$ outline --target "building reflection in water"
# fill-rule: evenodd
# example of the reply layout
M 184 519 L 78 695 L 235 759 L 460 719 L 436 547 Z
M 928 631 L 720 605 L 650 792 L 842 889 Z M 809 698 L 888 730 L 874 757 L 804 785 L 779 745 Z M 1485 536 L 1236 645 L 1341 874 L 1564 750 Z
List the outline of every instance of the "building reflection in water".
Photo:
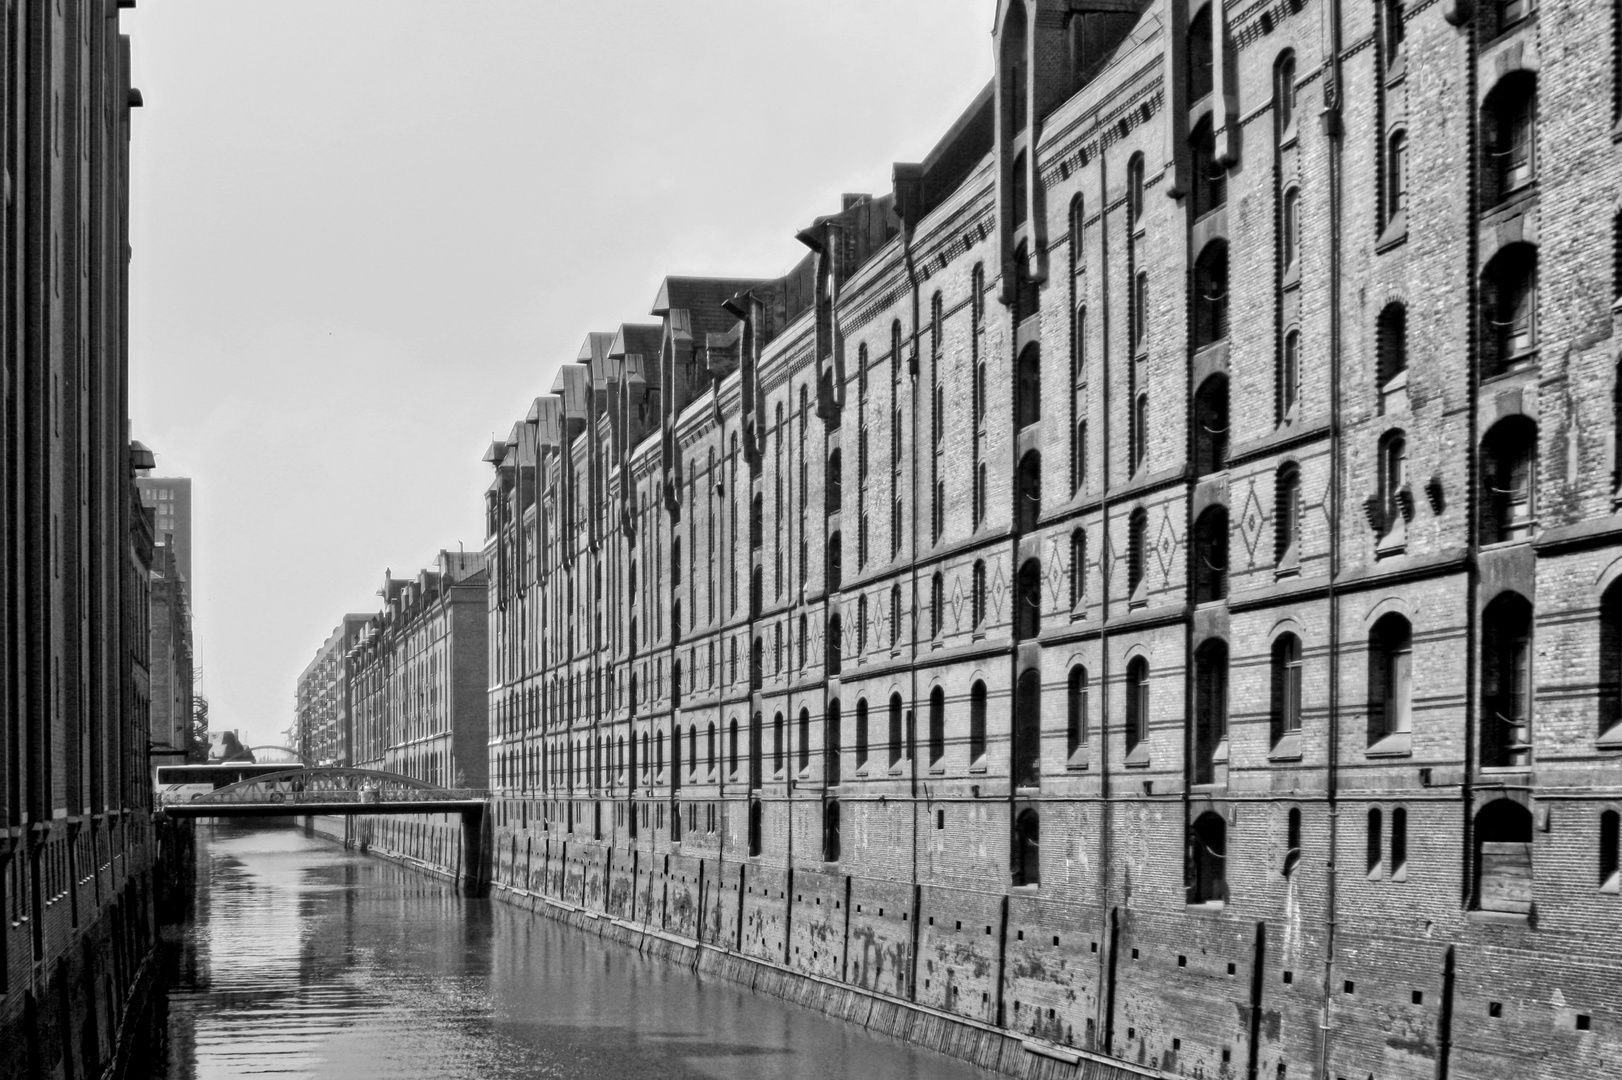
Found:
M 659 961 L 503 904 L 463 898 L 451 883 L 348 852 L 297 831 L 218 825 L 199 830 L 197 914 L 171 955 L 169 992 L 156 1013 L 164 1031 L 153 1051 L 153 1080 L 201 1080 L 252 1075 L 430 1080 L 657 1075 L 662 1077 L 785 1078 L 873 1075 L 964 1080 L 983 1075 L 961 1063 L 911 1048 L 783 1002 Z

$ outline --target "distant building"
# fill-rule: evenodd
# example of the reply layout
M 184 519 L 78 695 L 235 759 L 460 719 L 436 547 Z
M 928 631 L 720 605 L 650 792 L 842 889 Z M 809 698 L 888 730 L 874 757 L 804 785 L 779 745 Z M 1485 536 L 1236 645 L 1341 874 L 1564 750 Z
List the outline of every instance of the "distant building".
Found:
M 365 614 L 346 614 L 299 677 L 296 698 L 296 745 L 304 760 L 310 764 L 347 767 L 353 765 L 350 691 L 345 658 L 372 616 Z
M 153 551 L 149 599 L 149 737 L 154 746 L 188 748 L 193 705 L 193 645 L 189 586 L 177 566 L 174 547 L 160 544 Z M 163 758 L 161 762 L 178 763 L 179 758 Z
M 396 772 L 436 784 L 480 788 L 488 785 L 486 668 L 488 663 L 488 630 L 486 614 L 487 575 L 484 554 L 441 551 L 434 570 L 423 570 L 413 579 L 384 578 L 382 609 L 361 628 L 345 664 L 351 697 L 352 755 L 355 766 Z
M 175 560 L 181 576 L 189 583 L 193 580 L 191 559 L 192 541 L 192 480 L 188 478 L 139 476 L 134 480 L 143 505 L 150 508 L 154 515 L 153 531 L 156 544 L 174 546 Z

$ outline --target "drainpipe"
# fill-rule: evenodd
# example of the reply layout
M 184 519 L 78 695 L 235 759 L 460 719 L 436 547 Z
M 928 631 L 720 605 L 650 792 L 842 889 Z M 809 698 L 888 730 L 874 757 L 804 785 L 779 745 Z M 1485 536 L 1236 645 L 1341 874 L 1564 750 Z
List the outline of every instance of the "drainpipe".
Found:
M 1111 466 L 1110 328 L 1111 324 L 1107 174 L 1104 155 L 1100 153 L 1098 173 L 1101 198 L 1099 277 L 1101 347 L 1100 351 L 1102 463 L 1101 538 L 1099 553 L 1101 615 L 1099 676 L 1100 706 L 1099 757 L 1100 775 L 1100 896 L 1104 899 L 1100 914 L 1110 909 L 1111 830 L 1112 826 L 1109 744 L 1110 674 L 1109 653 L 1110 594 L 1109 549 Z M 1109 926 L 1100 926 L 1099 938 L 1108 944 L 1098 952 L 1099 988 L 1104 989 L 1116 940 Z M 1095 1024 L 1099 1040 L 1104 1038 L 1110 1023 L 1105 1011 L 1111 1007 L 1113 995 L 1100 991 L 1095 1008 Z
M 1328 824 L 1328 846 L 1325 909 L 1325 941 L 1321 1000 L 1318 1078 L 1327 1077 L 1330 1032 L 1329 1011 L 1333 984 L 1337 923 L 1338 784 L 1340 680 L 1340 604 L 1336 581 L 1341 559 L 1340 511 L 1343 500 L 1344 447 L 1341 432 L 1342 293 L 1341 252 L 1343 126 L 1341 112 L 1341 78 L 1342 0 L 1328 0 L 1324 10 L 1327 56 L 1323 73 L 1324 106 L 1321 116 L 1322 129 L 1328 141 L 1329 270 L 1330 440 L 1331 471 L 1330 510 L 1330 571 L 1327 595 L 1329 610 L 1329 696 L 1326 765 L 1326 793 Z

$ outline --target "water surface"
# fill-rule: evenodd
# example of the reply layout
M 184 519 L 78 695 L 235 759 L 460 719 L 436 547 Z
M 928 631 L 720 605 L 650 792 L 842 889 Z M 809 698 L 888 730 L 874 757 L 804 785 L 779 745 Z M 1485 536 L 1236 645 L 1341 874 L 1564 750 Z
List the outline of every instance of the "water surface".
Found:
M 197 909 L 182 942 L 174 985 L 168 990 L 166 1063 L 156 1064 L 154 1078 L 188 1080 L 252 1076 L 410 1080 L 505 1080 L 509 1078 L 726 1078 L 776 1080 L 871 1077 L 899 1080 L 985 1080 L 990 1075 L 955 1061 L 600 940 L 593 935 L 494 901 L 464 899 L 452 886 L 290 831 L 226 824 L 199 828 Z

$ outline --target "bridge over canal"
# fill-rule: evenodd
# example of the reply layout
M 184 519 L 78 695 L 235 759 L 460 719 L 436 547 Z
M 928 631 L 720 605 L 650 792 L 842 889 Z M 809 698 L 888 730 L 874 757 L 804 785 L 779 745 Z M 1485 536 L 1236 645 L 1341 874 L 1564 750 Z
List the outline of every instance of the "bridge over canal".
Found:
M 387 771 L 331 767 L 298 767 L 262 775 L 179 801 L 166 801 L 158 810 L 173 818 L 240 818 L 300 816 L 363 816 L 455 814 L 461 818 L 462 848 L 461 891 L 470 895 L 485 895 L 490 884 L 489 791 L 443 788 Z

